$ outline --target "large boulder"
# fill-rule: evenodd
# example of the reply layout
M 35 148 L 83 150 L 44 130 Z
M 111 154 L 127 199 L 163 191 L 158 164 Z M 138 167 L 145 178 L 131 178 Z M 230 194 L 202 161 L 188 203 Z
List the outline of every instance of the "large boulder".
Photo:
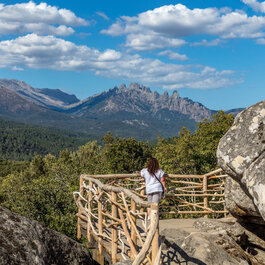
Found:
M 265 101 L 262 101 L 244 110 L 236 116 L 234 123 L 219 143 L 217 152 L 218 162 L 221 168 L 229 175 L 225 189 L 227 209 L 235 216 L 244 216 L 251 221 L 261 224 L 265 224 L 265 151 Z
M 94 264 L 88 249 L 83 246 L 79 243 L 71 239 L 66 236 L 47 228 L 46 228 L 37 222 L 25 217 L 15 214 L 8 210 L 0 206 L 0 265 L 44 265 L 48 264 L 59 265 L 81 265 Z

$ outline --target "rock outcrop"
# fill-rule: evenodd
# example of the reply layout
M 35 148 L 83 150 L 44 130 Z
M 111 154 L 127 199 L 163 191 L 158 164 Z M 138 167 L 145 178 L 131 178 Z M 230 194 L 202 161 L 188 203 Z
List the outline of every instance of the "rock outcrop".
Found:
M 36 221 L 31 220 L 25 217 L 15 214 L 0 206 L 0 265 L 45 265 L 49 264 L 58 265 L 82 265 L 94 264 L 89 251 L 82 245 L 66 236 L 52 230 L 44 227 Z
M 213 260 L 216 260 L 216 263 L 207 263 L 205 264 L 237 264 L 237 262 L 240 264 L 250 264 L 261 265 L 265 264 L 265 241 L 259 237 L 265 238 L 265 232 L 263 229 L 259 230 L 256 226 L 248 227 L 246 228 L 247 225 L 243 223 L 239 223 L 237 219 L 232 217 L 220 219 L 207 219 L 203 218 L 197 219 L 194 223 L 194 227 L 200 230 L 203 236 L 207 238 L 212 245 L 208 249 L 216 248 Z M 252 232 L 253 228 L 260 235 L 258 236 Z M 222 256 L 224 250 L 226 254 Z M 235 260 L 231 263 L 231 258 Z M 227 256 L 229 253 L 229 257 Z M 226 257 L 227 259 L 223 258 Z
M 161 264 L 173 264 L 206 265 L 265 265 L 265 242 L 248 229 L 248 230 L 240 224 L 236 218 L 232 217 L 227 217 L 220 219 L 214 219 L 202 218 L 196 219 L 193 223 L 193 228 L 182 224 L 183 227 L 176 225 L 176 228 L 163 228 L 160 232 L 160 236 L 165 238 L 162 247 Z M 132 264 L 132 261 L 124 261 L 114 264 L 117 265 L 127 265 Z M 257 231 L 261 237 L 265 236 L 265 231 Z M 185 220 L 189 223 L 192 220 Z
M 230 251 L 228 251 L 219 243 L 225 241 L 229 241 L 229 237 L 227 235 L 225 230 L 230 226 L 229 224 L 230 220 L 226 221 L 218 221 L 213 219 L 214 223 L 208 222 L 208 219 L 202 218 L 194 222 L 194 226 L 201 231 L 197 232 L 190 232 L 179 229 L 165 229 L 161 231 L 161 235 L 165 236 L 165 244 L 163 248 L 163 252 L 168 254 L 162 256 L 162 264 L 184 264 L 217 265 L 248 265 L 248 262 L 243 258 L 241 254 L 234 250 L 234 246 L 229 246 Z M 232 255 L 232 249 L 234 252 Z
M 243 216 L 251 222 L 254 222 L 265 226 L 265 151 L 265 101 L 262 101 L 246 109 L 237 115 L 233 125 L 228 131 L 219 143 L 217 154 L 218 162 L 221 167 L 229 176 L 225 188 L 227 209 L 235 216 Z

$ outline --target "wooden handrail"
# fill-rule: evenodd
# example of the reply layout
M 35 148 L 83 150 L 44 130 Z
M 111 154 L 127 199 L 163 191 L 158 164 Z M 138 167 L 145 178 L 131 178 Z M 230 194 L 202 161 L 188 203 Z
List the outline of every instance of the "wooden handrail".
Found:
M 140 208 L 153 207 L 151 203 L 143 200 L 138 196 L 126 188 L 113 186 L 103 183 L 98 179 L 91 178 L 86 175 L 80 175 L 80 191 L 74 193 L 75 200 L 78 207 L 78 223 L 79 239 L 83 228 L 87 230 L 86 235 L 89 241 L 93 237 L 97 244 L 97 249 L 93 257 L 98 263 L 103 265 L 104 261 L 102 259 L 104 251 L 103 250 L 106 245 L 107 241 L 111 241 L 111 251 L 107 251 L 111 253 L 111 262 L 114 263 L 118 261 L 118 249 L 124 255 L 135 260 L 134 264 L 142 264 L 137 262 L 137 258 L 140 254 L 147 258 L 149 264 L 153 264 L 157 254 L 158 249 L 153 248 L 152 254 L 152 258 L 147 254 L 151 244 L 145 241 L 150 239 L 150 235 L 155 234 L 158 229 L 158 206 L 156 203 L 156 210 L 153 208 L 153 216 L 156 227 L 151 226 L 146 232 L 146 239 L 142 236 L 138 230 L 137 219 L 140 215 L 147 215 L 140 212 Z M 158 246 L 158 237 L 154 237 L 152 246 Z M 130 246 L 130 252 L 124 248 L 126 244 Z M 137 246 L 137 237 L 142 247 Z M 86 223 L 85 227 L 82 223 L 81 220 Z
M 119 193 L 124 192 L 124 194 L 131 199 L 132 199 L 139 205 L 143 207 L 149 207 L 152 205 L 148 202 L 143 200 L 131 191 L 127 189 L 122 187 L 110 186 L 111 185 L 101 183 L 98 179 L 96 179 L 84 176 L 85 175 L 81 175 L 81 179 L 82 178 L 85 180 L 90 181 L 93 183 L 94 183 L 100 188 L 105 191 L 110 192 L 114 192 Z
M 158 244 L 159 240 L 158 221 L 160 215 L 166 216 L 184 214 L 199 214 L 204 217 L 215 216 L 219 216 L 228 212 L 222 206 L 224 202 L 224 182 L 226 177 L 221 168 L 203 175 L 188 175 L 168 174 L 166 178 L 169 191 L 161 205 L 161 212 L 158 211 L 158 206 L 146 201 L 144 180 L 139 173 L 127 174 L 92 175 L 84 174 L 80 176 L 80 191 L 74 193 L 75 200 L 78 207 L 78 238 L 81 238 L 81 234 L 87 237 L 88 242 L 95 241 L 97 245 L 96 260 L 100 264 L 104 264 L 102 257 L 105 249 L 110 256 L 109 262 L 113 264 L 122 259 L 134 259 L 134 265 L 142 264 L 142 262 L 149 262 L 149 264 L 158 264 L 157 260 L 160 256 L 161 249 Z M 147 230 L 147 217 L 146 208 L 152 208 L 151 224 Z M 152 245 L 152 254 L 148 255 L 150 245 Z M 139 228 L 140 219 L 143 223 L 143 227 Z M 146 232 L 139 231 L 143 229 Z

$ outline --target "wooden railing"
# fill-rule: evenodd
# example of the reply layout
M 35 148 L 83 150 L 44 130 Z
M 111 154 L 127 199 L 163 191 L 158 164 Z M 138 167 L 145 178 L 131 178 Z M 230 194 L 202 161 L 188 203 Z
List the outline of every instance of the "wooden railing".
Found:
M 159 237 L 158 226 L 159 215 L 163 218 L 174 218 L 191 216 L 220 217 L 227 213 L 224 207 L 224 182 L 226 175 L 222 173 L 222 169 L 219 169 L 204 175 L 178 175 L 170 174 L 166 176 L 168 191 L 165 198 L 159 206 L 160 212 L 157 204 L 150 204 L 146 200 L 144 179 L 138 174 L 84 175 L 80 176 L 80 191 L 73 194 L 79 210 L 78 215 L 78 238 L 84 235 L 90 244 L 97 248 L 94 258 L 100 264 L 104 264 L 103 256 L 108 259 L 111 264 L 123 259 L 133 259 L 135 264 L 158 264 L 161 251 L 158 246 Z M 151 224 L 147 219 L 147 207 L 151 207 Z M 152 244 L 152 251 L 149 251 Z
M 226 176 L 221 169 L 216 170 L 204 175 L 179 175 L 169 174 L 167 178 L 167 184 L 169 188 L 168 194 L 166 196 L 166 200 L 163 201 L 160 207 L 160 214 L 163 215 L 171 216 L 171 218 L 182 216 L 191 216 L 195 217 L 203 215 L 205 217 L 213 217 L 218 218 L 229 212 L 225 210 L 224 199 L 224 185 Z
M 108 256 L 109 263 L 113 264 L 122 259 L 133 259 L 135 265 L 147 263 L 152 264 L 157 264 L 159 259 L 158 236 L 159 236 L 158 227 L 158 205 L 149 203 L 143 200 L 131 191 L 122 187 L 117 187 L 101 183 L 98 179 L 92 178 L 82 175 L 80 178 L 80 191 L 73 194 L 79 210 L 78 215 L 78 232 L 77 236 L 80 240 L 82 233 L 87 239 L 90 244 L 95 240 L 97 249 L 94 253 L 94 259 L 100 264 L 104 264 L 104 257 Z M 147 206 L 151 208 L 151 219 L 149 227 L 148 223 L 146 210 Z M 151 254 L 148 254 L 151 244 L 152 246 Z

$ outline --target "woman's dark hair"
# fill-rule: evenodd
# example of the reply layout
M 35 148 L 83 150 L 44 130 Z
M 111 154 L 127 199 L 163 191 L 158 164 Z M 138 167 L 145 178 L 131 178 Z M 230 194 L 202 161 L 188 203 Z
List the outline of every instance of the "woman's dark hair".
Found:
M 147 163 L 147 166 L 146 166 L 149 173 L 154 176 L 154 175 L 158 170 L 160 167 L 159 168 L 159 163 L 157 159 L 152 157 L 151 157 Z

